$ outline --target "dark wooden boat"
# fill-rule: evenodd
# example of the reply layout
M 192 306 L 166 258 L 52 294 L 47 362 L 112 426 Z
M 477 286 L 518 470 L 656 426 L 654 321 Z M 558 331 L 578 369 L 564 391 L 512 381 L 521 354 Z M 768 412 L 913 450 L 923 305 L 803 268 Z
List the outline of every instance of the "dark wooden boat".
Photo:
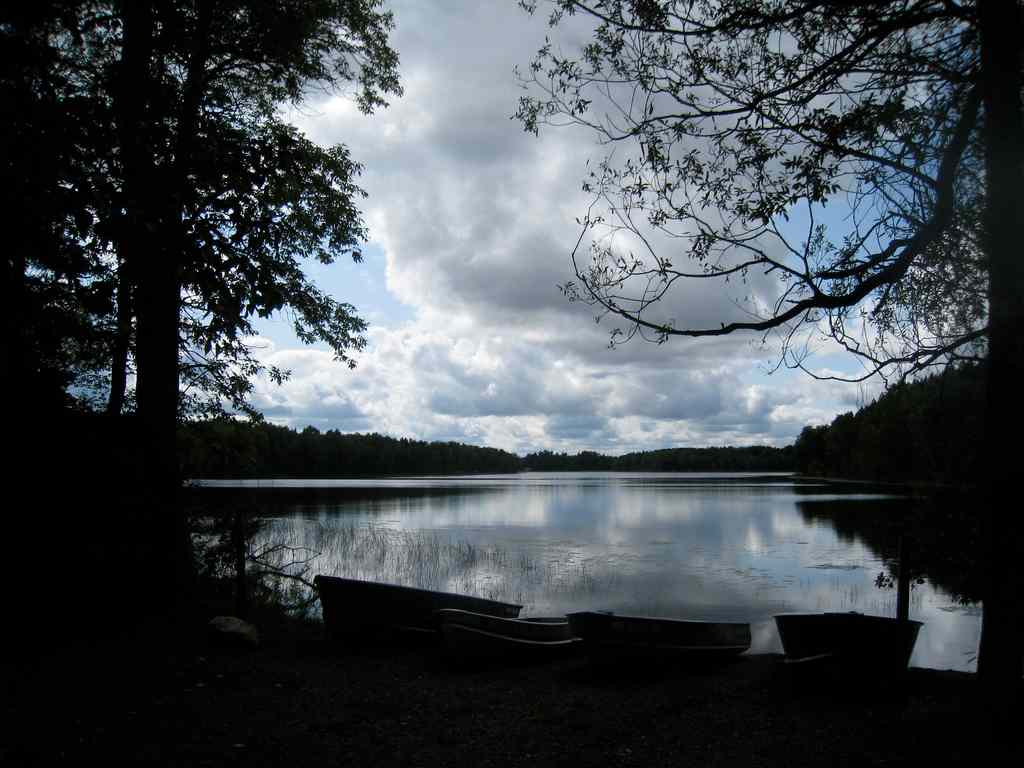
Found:
M 897 670 L 907 668 L 922 622 L 854 613 L 827 612 L 823 613 L 795 613 L 779 614 L 774 617 L 788 663 L 804 663 L 830 660 L 861 669 Z
M 476 658 L 501 659 L 538 659 L 556 657 L 571 651 L 581 641 L 572 635 L 569 624 L 565 617 L 542 617 L 519 619 L 502 618 L 454 609 L 444 609 L 436 612 L 444 646 L 454 654 Z
M 481 614 L 511 618 L 517 617 L 522 606 L 484 598 L 382 583 L 319 575 L 314 580 L 321 602 L 325 626 L 329 634 L 338 638 L 376 629 L 395 628 L 434 632 L 438 628 L 435 612 L 441 609 L 459 609 Z
M 587 648 L 606 652 L 676 658 L 682 660 L 725 658 L 735 656 L 749 649 L 751 642 L 750 624 L 741 622 L 717 622 L 654 617 L 618 615 L 610 612 L 577 612 L 568 615 L 572 633 L 584 640 Z

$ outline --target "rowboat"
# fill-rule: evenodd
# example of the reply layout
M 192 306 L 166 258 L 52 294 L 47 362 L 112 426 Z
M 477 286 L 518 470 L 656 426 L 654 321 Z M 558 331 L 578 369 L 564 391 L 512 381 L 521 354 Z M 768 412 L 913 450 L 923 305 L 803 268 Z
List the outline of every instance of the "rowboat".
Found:
M 827 612 L 823 613 L 787 613 L 774 616 L 787 662 L 802 663 L 831 660 L 860 669 L 907 669 L 922 622 L 854 613 Z
M 445 608 L 434 612 L 439 626 L 452 625 L 465 627 L 501 635 L 516 639 L 538 642 L 553 642 L 571 640 L 573 636 L 566 616 L 551 617 L 508 618 L 460 609 Z
M 561 617 L 503 618 L 457 609 L 442 609 L 435 612 L 444 645 L 450 652 L 478 657 L 501 658 L 523 657 L 536 658 L 554 657 L 569 651 L 579 643 L 579 638 L 573 637 L 567 618 Z
M 459 609 L 485 615 L 512 618 L 517 617 L 522 606 L 479 597 L 383 583 L 319 575 L 313 579 L 321 600 L 324 623 L 329 635 L 336 637 L 351 636 L 358 633 L 376 629 L 394 628 L 433 632 L 437 629 L 436 611 L 443 609 Z
M 749 649 L 751 642 L 750 624 L 741 622 L 717 622 L 654 617 L 618 615 L 611 612 L 578 612 L 567 615 L 572 633 L 582 638 L 587 648 L 606 652 L 676 658 L 682 660 L 725 658 L 735 656 Z

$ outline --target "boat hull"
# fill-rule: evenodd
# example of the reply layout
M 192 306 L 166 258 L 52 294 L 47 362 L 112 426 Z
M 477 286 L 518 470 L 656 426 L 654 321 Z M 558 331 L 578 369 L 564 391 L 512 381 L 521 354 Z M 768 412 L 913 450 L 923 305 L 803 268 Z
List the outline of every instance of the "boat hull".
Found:
M 860 668 L 904 669 L 908 666 L 922 622 L 852 613 L 793 613 L 775 615 L 775 620 L 788 663 L 799 663 L 832 660 Z
M 488 615 L 512 618 L 517 617 L 522 606 L 484 598 L 382 583 L 319 575 L 314 580 L 321 602 L 325 627 L 330 635 L 336 637 L 349 637 L 374 630 L 394 628 L 433 632 L 437 629 L 436 611 L 443 609 L 458 609 Z
M 740 622 L 711 622 L 636 616 L 624 616 L 601 612 L 580 612 L 567 615 L 573 634 L 583 638 L 588 648 L 606 652 L 698 659 L 728 658 L 736 656 L 749 649 L 751 642 L 750 624 Z
M 574 639 L 566 617 L 509 618 L 457 609 L 446 608 L 434 612 L 439 626 L 455 625 L 516 639 L 537 642 L 556 642 Z

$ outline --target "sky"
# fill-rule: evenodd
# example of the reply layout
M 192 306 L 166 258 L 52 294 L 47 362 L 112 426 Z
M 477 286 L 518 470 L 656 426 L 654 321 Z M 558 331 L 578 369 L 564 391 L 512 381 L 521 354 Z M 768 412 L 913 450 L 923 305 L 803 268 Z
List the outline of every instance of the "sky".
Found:
M 702 339 L 675 338 L 661 345 L 636 340 L 613 349 L 608 344 L 612 322 L 596 322 L 592 308 L 568 302 L 557 287 L 573 278 L 570 255 L 590 198 L 580 190 L 588 166 L 607 152 L 589 132 L 571 126 L 527 134 L 512 116 L 522 91 L 513 67 L 525 67 L 550 31 L 541 15 L 530 17 L 513 1 L 393 0 L 396 25 L 391 42 L 399 53 L 404 95 L 370 117 L 361 114 L 347 95 L 320 96 L 288 112 L 288 119 L 321 145 L 345 144 L 365 168 L 359 182 L 369 195 L 360 205 L 370 233 L 362 264 L 309 265 L 310 277 L 337 300 L 351 303 L 369 324 L 367 349 L 355 354 L 355 370 L 335 361 L 327 347 L 301 345 L 283 315 L 260 323 L 253 343 L 259 359 L 293 372 L 284 386 L 258 381 L 253 402 L 272 423 L 494 446 L 521 454 L 544 449 L 574 453 L 584 449 L 614 454 L 671 447 L 790 444 L 805 425 L 824 423 L 873 399 L 880 386 L 825 382 L 785 369 L 770 374 L 779 352 L 755 335 Z M 687 287 L 672 298 L 680 319 L 713 326 L 736 311 L 735 297 L 703 285 Z M 823 350 L 813 363 L 822 371 L 856 372 L 850 361 Z M 578 40 L 553 38 L 568 51 Z

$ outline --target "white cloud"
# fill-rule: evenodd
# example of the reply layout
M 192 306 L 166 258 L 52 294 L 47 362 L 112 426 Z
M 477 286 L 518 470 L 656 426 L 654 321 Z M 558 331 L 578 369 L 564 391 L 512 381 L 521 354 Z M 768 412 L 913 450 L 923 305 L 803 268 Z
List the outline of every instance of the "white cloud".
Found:
M 374 116 L 363 116 L 343 97 L 307 105 L 289 117 L 315 141 L 346 144 L 365 170 L 360 183 L 370 194 L 363 207 L 373 243 L 384 254 L 387 292 L 412 310 L 408 322 L 373 327 L 354 372 L 333 361 L 329 352 L 277 343 L 259 351 L 265 361 L 293 371 L 292 379 L 279 388 L 260 381 L 256 401 L 270 419 L 294 425 L 378 432 L 428 439 L 457 439 L 522 451 L 544 448 L 574 451 L 586 448 L 614 453 L 675 445 L 789 443 L 807 421 L 826 420 L 837 411 L 838 388 L 815 390 L 807 379 L 761 377 L 756 366 L 772 353 L 745 337 L 671 341 L 664 345 L 633 343 L 609 350 L 607 321 L 596 325 L 588 308 L 567 302 L 556 287 L 573 277 L 569 257 L 588 198 L 579 190 L 588 159 L 604 154 L 589 134 L 573 129 L 547 131 L 538 140 L 509 118 L 520 94 L 511 68 L 527 64 L 548 29 L 510 4 L 426 4 L 413 0 L 393 3 L 405 96 Z M 676 294 L 665 310 L 689 322 L 715 324 L 741 315 L 729 298 L 701 283 Z M 742 289 L 757 295 L 765 286 L 756 280 Z M 329 286 L 346 302 L 345 286 Z

